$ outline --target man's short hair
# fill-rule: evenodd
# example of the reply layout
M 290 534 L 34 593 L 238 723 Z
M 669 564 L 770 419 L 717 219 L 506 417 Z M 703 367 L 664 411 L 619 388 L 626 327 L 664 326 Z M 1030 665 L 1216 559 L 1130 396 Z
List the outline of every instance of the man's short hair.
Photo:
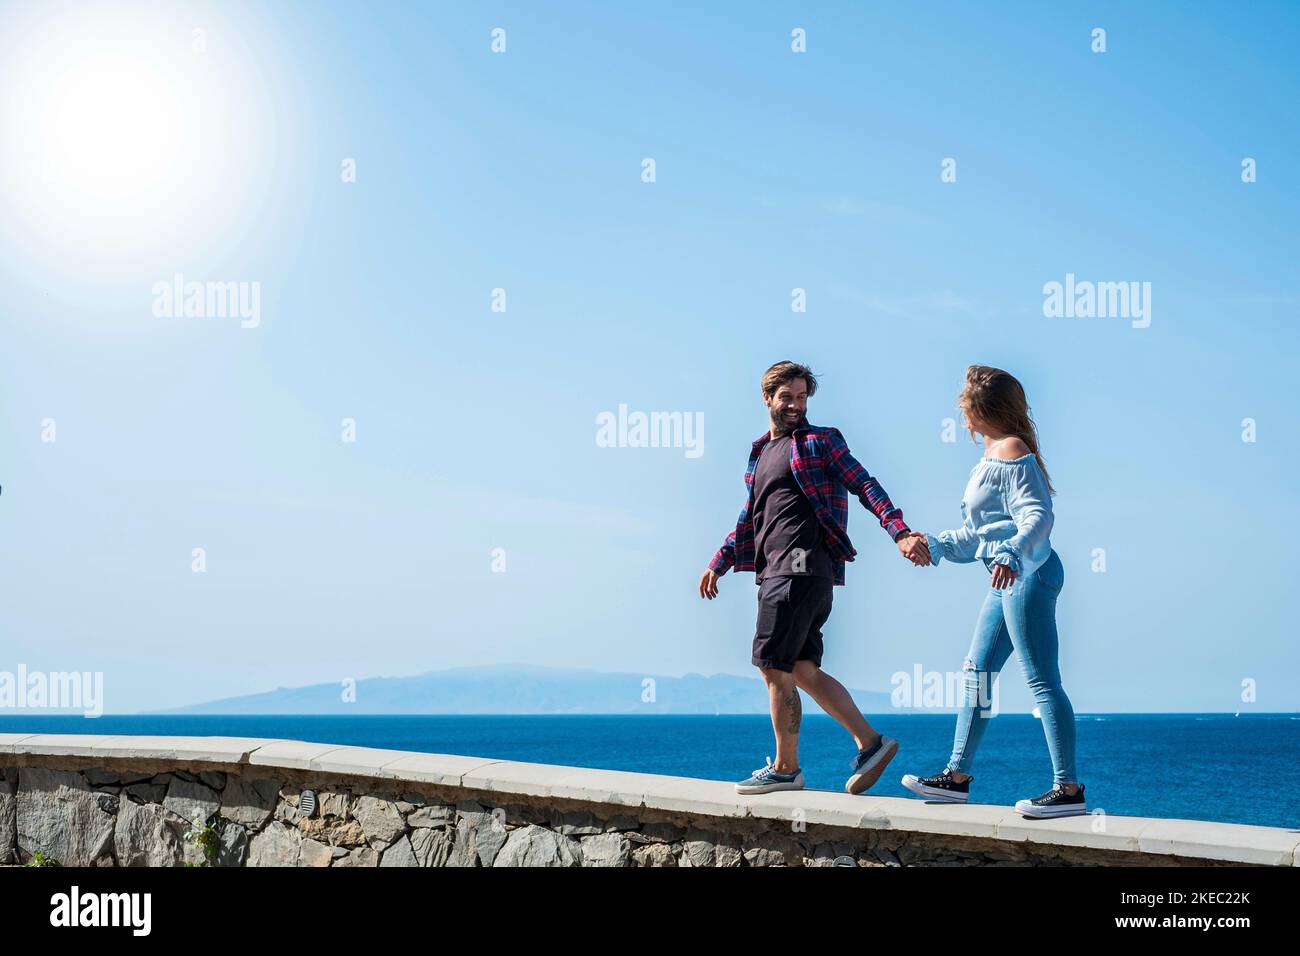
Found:
M 771 366 L 764 374 L 761 381 L 762 394 L 769 400 L 780 387 L 796 379 L 803 378 L 806 382 L 809 397 L 816 393 L 817 383 L 816 377 L 810 368 L 804 365 L 790 361 L 781 361 Z

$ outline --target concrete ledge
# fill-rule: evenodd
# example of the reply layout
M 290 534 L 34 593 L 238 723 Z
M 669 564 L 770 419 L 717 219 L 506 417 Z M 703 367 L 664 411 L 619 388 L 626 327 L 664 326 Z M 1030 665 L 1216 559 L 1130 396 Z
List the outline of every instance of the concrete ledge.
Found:
M 1267 866 L 1300 866 L 1300 829 L 1095 814 L 1058 820 L 1030 820 L 1006 806 L 939 804 L 910 799 L 809 790 L 746 796 L 737 794 L 730 782 L 564 766 L 262 738 L 99 735 L 0 734 L 0 766 L 96 765 L 111 769 L 135 765 L 177 764 L 179 769 L 227 769 L 255 778 L 254 769 L 293 771 L 374 780 L 380 790 L 398 782 L 456 791 L 451 798 L 492 802 L 514 797 L 606 808 L 611 815 L 626 810 L 650 810 L 688 819 L 691 826 L 724 827 L 730 820 L 769 824 L 772 833 L 790 831 L 792 822 L 855 831 L 902 831 L 954 840 L 994 841 L 999 844 L 1073 848 L 1089 851 Z
M 1297 864 L 1297 831 L 1278 828 L 1216 823 L 1210 824 L 1194 821 L 1153 819 L 1137 835 L 1139 848 L 1146 853 L 1181 855 L 1194 854 L 1202 858 L 1243 862 L 1272 866 L 1291 866 Z
M 0 753 L 83 756 L 117 759 L 198 761 L 210 763 L 247 764 L 251 753 L 273 740 L 262 738 L 250 738 L 187 736 L 62 735 L 50 734 L 26 735 L 0 734 Z

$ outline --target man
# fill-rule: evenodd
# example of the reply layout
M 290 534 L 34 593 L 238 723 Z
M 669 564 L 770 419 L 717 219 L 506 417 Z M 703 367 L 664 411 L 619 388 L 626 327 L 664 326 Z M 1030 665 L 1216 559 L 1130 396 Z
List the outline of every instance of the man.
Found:
M 804 788 L 797 750 L 802 711 L 800 688 L 851 733 L 858 748 L 845 789 L 859 794 L 874 784 L 898 750 L 898 741 L 876 732 L 862 715 L 845 687 L 820 668 L 823 651 L 822 629 L 831 611 L 833 586 L 845 584 L 845 564 L 857 554 L 847 535 L 847 488 L 877 519 L 905 557 L 921 567 L 930 561 L 926 536 L 910 531 L 878 482 L 853 458 L 839 430 L 807 423 L 807 401 L 818 385 L 812 370 L 787 360 L 769 367 L 760 387 L 770 422 L 769 431 L 753 443 L 745 478 L 748 491 L 737 522 L 699 581 L 701 598 L 716 598 L 718 578 L 730 568 L 755 572 L 759 587 L 757 624 L 751 659 L 767 683 L 777 756 L 735 787 L 740 794 Z

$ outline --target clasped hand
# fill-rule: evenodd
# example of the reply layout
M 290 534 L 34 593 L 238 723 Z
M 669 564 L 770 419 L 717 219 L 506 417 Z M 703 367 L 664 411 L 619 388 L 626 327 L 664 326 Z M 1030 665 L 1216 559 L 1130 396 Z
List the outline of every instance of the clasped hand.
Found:
M 915 566 L 922 567 L 931 565 L 931 557 L 929 552 L 927 535 L 917 532 L 911 532 L 899 538 L 896 543 L 902 556 L 912 562 Z

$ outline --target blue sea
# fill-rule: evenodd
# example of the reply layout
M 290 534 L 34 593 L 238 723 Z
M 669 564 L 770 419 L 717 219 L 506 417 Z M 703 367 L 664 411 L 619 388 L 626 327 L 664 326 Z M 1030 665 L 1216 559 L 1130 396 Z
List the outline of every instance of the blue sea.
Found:
M 728 780 L 742 779 L 774 753 L 770 719 L 764 715 L 516 716 L 185 716 L 0 716 L 0 732 L 136 734 L 266 737 Z M 1101 715 L 1077 715 L 1077 766 L 1091 806 L 1112 814 L 1300 827 L 1300 790 L 1286 781 L 1300 751 L 1300 715 Z M 973 769 L 972 801 L 1006 805 L 1050 788 L 1051 770 L 1040 722 L 1030 715 L 1001 714 L 988 729 Z M 941 770 L 950 752 L 954 722 L 952 715 L 867 715 L 875 728 L 899 739 L 900 753 L 871 794 L 911 797 L 898 783 L 902 773 L 932 774 Z M 845 731 L 825 714 L 804 716 L 799 755 L 808 787 L 841 791 L 855 747 Z

